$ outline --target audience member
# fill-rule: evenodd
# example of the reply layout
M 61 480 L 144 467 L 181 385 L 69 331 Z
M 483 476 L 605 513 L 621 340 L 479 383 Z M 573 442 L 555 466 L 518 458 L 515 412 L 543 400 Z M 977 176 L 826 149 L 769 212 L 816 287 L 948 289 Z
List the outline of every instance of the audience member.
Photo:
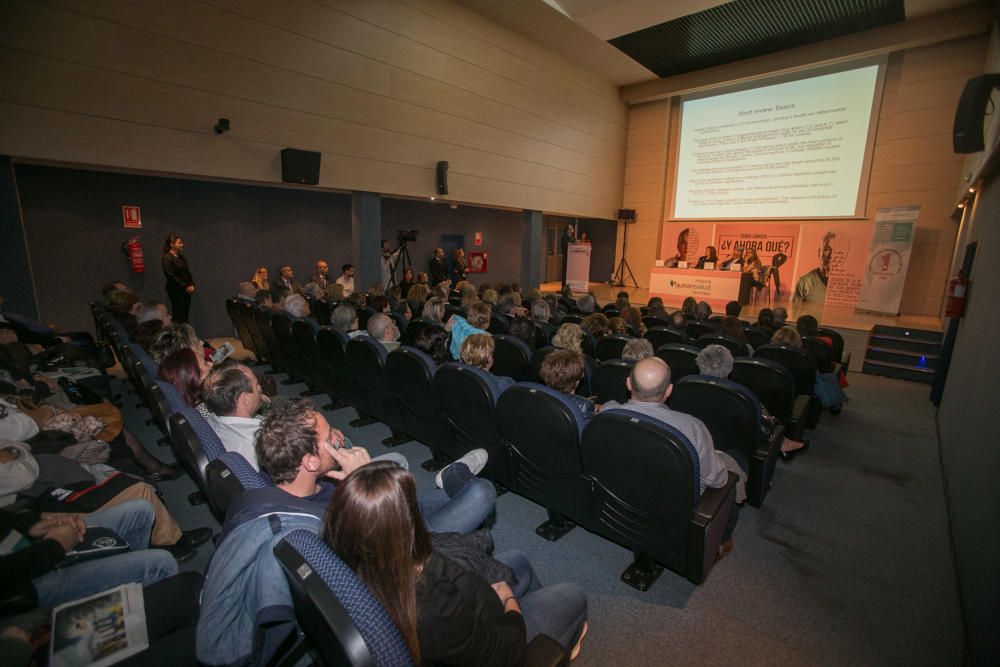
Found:
M 461 351 L 461 346 L 467 336 L 477 333 L 485 334 L 491 320 L 492 311 L 489 305 L 485 303 L 477 303 L 470 306 L 467 310 L 467 316 L 464 318 L 458 315 L 453 315 L 444 327 L 451 333 L 450 351 L 453 359 L 459 360 Z
M 774 312 L 769 308 L 763 308 L 758 312 L 756 327 L 770 337 L 774 333 Z
M 329 268 L 328 264 L 325 260 L 321 259 L 316 262 L 316 273 L 310 277 L 310 282 L 316 284 L 320 291 L 325 291 L 328 286 L 333 283 L 329 275 Z
M 364 334 L 359 329 L 359 323 L 357 313 L 353 306 L 345 303 L 342 303 L 331 312 L 331 326 L 343 332 L 350 338 Z
M 733 316 L 727 315 L 720 321 L 720 334 L 733 338 L 745 345 L 749 356 L 753 354 L 753 348 L 747 340 L 744 328 L 742 322 L 737 318 Z
M 580 396 L 575 393 L 578 386 L 584 376 L 586 367 L 584 357 L 581 353 L 570 350 L 561 350 L 548 354 L 543 361 L 539 371 L 540 379 L 549 387 L 565 394 L 580 412 L 585 422 L 594 416 L 596 410 L 595 405 L 590 399 Z
M 625 323 L 641 336 L 645 335 L 646 328 L 642 321 L 641 311 L 635 307 L 629 307 L 621 312 L 621 316 Z
M 733 300 L 728 302 L 725 307 L 725 315 L 734 317 L 738 318 L 741 312 L 742 308 L 738 301 Z
M 277 284 L 271 288 L 271 309 L 274 314 L 283 313 L 285 301 L 293 292 L 282 285 Z
M 623 360 L 639 361 L 654 355 L 653 347 L 651 342 L 644 338 L 633 338 L 626 343 L 622 351 L 621 358 Z
M 496 308 L 498 299 L 498 295 L 495 289 L 488 289 L 483 293 L 481 297 L 481 301 L 488 304 L 493 308 Z
M 408 291 L 415 283 L 414 272 L 411 267 L 406 267 L 403 271 L 402 277 L 398 285 L 400 289 L 402 298 L 406 298 Z
M 801 336 L 795 328 L 790 326 L 783 326 L 777 329 L 771 338 L 771 343 L 776 344 L 783 344 L 801 348 L 802 344 Z
M 593 295 L 588 293 L 580 296 L 576 301 L 576 306 L 581 314 L 588 315 L 595 312 L 596 307 L 596 303 Z
M 303 293 L 301 286 L 294 276 L 294 272 L 291 266 L 286 264 L 279 267 L 279 277 L 277 284 L 292 293 L 301 295 Z
M 695 317 L 698 322 L 704 324 L 708 324 L 712 313 L 711 306 L 705 301 L 699 301 L 695 308 Z
M 551 339 L 551 344 L 556 347 L 561 349 L 573 351 L 582 354 L 582 329 L 579 324 L 571 323 L 566 323 L 559 327 Z
M 257 268 L 250 282 L 255 286 L 257 290 L 270 290 L 271 286 L 269 280 L 268 269 L 262 266 Z
M 211 362 L 205 360 L 204 355 L 198 353 L 191 347 L 179 349 L 161 360 L 158 369 L 159 379 L 174 386 L 187 405 L 191 407 L 197 407 L 202 403 L 201 387 L 203 381 L 211 369 Z
M 447 300 L 440 297 L 432 297 L 423 304 L 422 317 L 435 322 L 444 322 L 444 317 Z
M 157 321 L 163 326 L 172 324 L 172 318 L 165 304 L 153 301 L 148 301 L 139 304 L 135 311 L 135 316 L 137 325 L 142 325 L 148 322 Z
M 430 285 L 430 279 L 428 273 L 424 272 L 417 272 L 416 278 L 417 284 L 422 285 L 426 287 Z
M 536 341 L 537 328 L 534 322 L 528 318 L 523 316 L 513 317 L 508 327 L 508 335 L 519 339 L 525 342 L 530 349 L 534 350 Z
M 608 319 L 609 333 L 621 335 L 628 335 L 628 329 L 625 320 L 620 317 L 612 317 Z
M 393 319 L 382 313 L 377 313 L 369 317 L 367 324 L 367 330 L 370 336 L 379 342 L 388 351 L 392 351 L 399 347 L 399 340 L 400 333 Z
M 449 343 L 450 337 L 444 326 L 435 324 L 424 328 L 417 335 L 414 341 L 414 345 L 419 349 L 429 355 L 438 366 L 453 360 L 449 350 Z
M 787 311 L 785 307 L 781 306 L 776 306 L 773 310 L 773 326 L 775 330 L 784 326 L 787 320 Z
M 630 307 L 629 294 L 625 291 L 621 291 L 616 294 L 615 308 L 618 312 L 620 314 L 626 309 Z
M 548 303 L 544 299 L 540 298 L 532 302 L 531 309 L 531 316 L 534 321 L 538 323 L 549 324 L 551 317 L 551 311 Z
M 524 664 L 527 641 L 542 633 L 554 639 L 575 658 L 587 629 L 587 606 L 585 592 L 573 583 L 543 588 L 526 557 L 520 552 L 499 553 L 495 559 L 514 568 L 515 588 L 503 581 L 491 583 L 436 552 L 419 508 L 414 481 L 409 473 L 386 463 L 364 466 L 348 476 L 335 492 L 326 518 L 325 539 L 382 604 L 402 633 L 414 664 L 454 664 L 459 665 Z
M 285 299 L 283 308 L 286 315 L 293 320 L 303 318 L 307 318 L 310 314 L 310 309 L 309 304 L 305 297 L 300 294 L 291 294 Z
M 681 310 L 689 321 L 697 319 L 696 311 L 697 303 L 696 298 L 688 296 L 682 302 Z
M 204 358 L 202 343 L 192 327 L 188 324 L 175 322 L 164 327 L 151 343 L 149 353 L 155 363 L 161 364 L 165 358 L 180 350 L 190 348 L 200 358 Z
M 115 291 L 110 293 L 108 300 L 108 309 L 116 319 L 120 322 L 127 332 L 133 331 L 136 326 L 135 312 L 140 303 L 139 298 L 133 293 L 126 291 Z M 24 340 L 19 337 L 20 342 L 28 342 Z
M 344 300 L 344 285 L 337 282 L 333 282 L 327 286 L 324 293 L 326 300 L 332 303 L 338 304 Z
M 351 264 L 344 264 L 342 267 L 342 274 L 337 278 L 335 282 L 343 287 L 343 298 L 349 297 L 355 292 L 355 282 L 354 278 L 355 274 L 355 267 Z
M 303 296 L 309 299 L 316 300 L 324 298 L 325 294 L 323 289 L 316 282 L 308 282 L 303 287 Z
M 595 339 L 599 339 L 605 336 L 610 332 L 609 321 L 607 317 L 602 313 L 595 312 L 585 317 L 580 326 L 582 330 L 588 332 L 593 335 Z
M 488 334 L 472 334 L 463 341 L 459 360 L 466 364 L 487 371 L 491 371 L 493 364 L 493 355 L 495 347 L 495 342 L 492 336 Z M 494 376 L 501 392 L 514 383 L 514 379 L 504 376 Z
M 255 301 L 255 297 L 257 292 L 257 289 L 252 282 L 240 282 L 237 287 L 237 293 L 236 297 L 239 301 L 251 303 Z
M 637 362 L 626 383 L 632 397 L 624 405 L 611 400 L 602 406 L 603 410 L 621 408 L 650 416 L 665 423 L 681 432 L 692 444 L 698 455 L 700 478 L 700 494 L 707 488 L 721 488 L 728 482 L 727 470 L 737 474 L 741 481 L 737 491 L 737 505 L 733 508 L 730 519 L 722 538 L 724 543 L 720 550 L 726 554 L 732 547 L 732 535 L 738 516 L 740 504 L 745 501 L 745 485 L 747 464 L 743 454 L 734 450 L 724 452 L 716 450 L 711 434 L 703 422 L 692 416 L 670 409 L 666 403 L 673 390 L 670 369 L 666 362 L 655 356 Z
M 240 453 L 255 470 L 259 470 L 254 441 L 262 419 L 261 408 L 268 404 L 268 399 L 264 394 L 257 378 L 249 368 L 234 361 L 227 360 L 208 373 L 201 387 L 201 394 L 209 411 L 207 421 L 218 436 L 226 450 Z

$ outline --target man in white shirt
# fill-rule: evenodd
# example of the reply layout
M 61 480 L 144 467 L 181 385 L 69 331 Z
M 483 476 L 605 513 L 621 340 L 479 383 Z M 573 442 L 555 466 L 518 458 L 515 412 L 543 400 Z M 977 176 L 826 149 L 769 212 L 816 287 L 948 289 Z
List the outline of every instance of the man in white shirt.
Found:
M 345 264 L 342 268 L 342 275 L 336 279 L 336 283 L 343 286 L 343 295 L 345 298 L 351 295 L 355 290 L 354 276 L 355 274 L 355 267 L 351 264 Z
M 254 373 L 247 366 L 234 362 L 224 362 L 210 371 L 203 384 L 203 401 L 210 411 L 207 420 L 222 442 L 227 451 L 233 451 L 242 455 L 255 470 L 259 470 L 255 446 L 256 433 L 259 428 L 261 418 L 257 413 L 267 400 Z
M 642 360 L 636 363 L 626 383 L 632 397 L 624 405 L 611 400 L 600 407 L 602 412 L 616 408 L 637 412 L 657 419 L 675 428 L 689 440 L 698 454 L 700 474 L 700 494 L 707 488 L 721 488 L 727 483 L 729 470 L 746 480 L 746 460 L 741 453 L 732 451 L 722 452 L 716 450 L 711 434 L 703 422 L 696 417 L 670 409 L 665 403 L 672 391 L 670 367 L 661 359 L 654 356 Z M 735 505 L 732 511 L 729 524 L 723 535 L 723 549 L 726 554 L 732 548 L 731 535 L 736 523 L 740 505 Z M 745 500 L 745 490 L 737 489 L 737 501 Z

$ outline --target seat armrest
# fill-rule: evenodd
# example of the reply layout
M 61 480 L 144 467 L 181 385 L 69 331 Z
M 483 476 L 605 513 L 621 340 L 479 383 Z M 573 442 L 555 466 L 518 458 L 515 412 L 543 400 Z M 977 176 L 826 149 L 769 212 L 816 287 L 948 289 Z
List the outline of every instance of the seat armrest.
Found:
M 785 436 L 785 429 L 784 425 L 777 423 L 770 438 L 766 440 L 762 438 L 755 453 L 756 458 L 764 460 L 776 455 Z
M 739 478 L 734 472 L 728 472 L 727 483 L 721 488 L 706 488 L 700 499 L 699 503 L 692 515 L 692 523 L 697 526 L 704 527 L 713 522 L 720 512 L 724 509 L 726 500 L 731 497 L 735 498 L 735 489 Z
M 525 665 L 529 667 L 563 667 L 569 664 L 569 653 L 555 640 L 545 635 L 537 635 L 527 646 Z

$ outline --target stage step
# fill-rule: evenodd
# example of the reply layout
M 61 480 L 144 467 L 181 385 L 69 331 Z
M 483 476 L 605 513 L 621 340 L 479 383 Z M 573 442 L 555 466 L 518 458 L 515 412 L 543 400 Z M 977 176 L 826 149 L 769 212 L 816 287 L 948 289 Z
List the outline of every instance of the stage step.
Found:
M 876 325 L 871 332 L 861 372 L 932 384 L 940 353 L 940 347 L 943 334 L 938 332 L 880 325 Z

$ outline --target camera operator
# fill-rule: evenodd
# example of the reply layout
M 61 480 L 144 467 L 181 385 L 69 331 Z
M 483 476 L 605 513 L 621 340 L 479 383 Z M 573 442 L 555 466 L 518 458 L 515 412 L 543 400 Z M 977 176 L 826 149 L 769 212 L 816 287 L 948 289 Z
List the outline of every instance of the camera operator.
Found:
M 382 238 L 381 243 L 381 281 L 384 287 L 388 288 L 393 281 L 395 268 L 402 249 L 402 244 L 393 251 L 388 240 Z

